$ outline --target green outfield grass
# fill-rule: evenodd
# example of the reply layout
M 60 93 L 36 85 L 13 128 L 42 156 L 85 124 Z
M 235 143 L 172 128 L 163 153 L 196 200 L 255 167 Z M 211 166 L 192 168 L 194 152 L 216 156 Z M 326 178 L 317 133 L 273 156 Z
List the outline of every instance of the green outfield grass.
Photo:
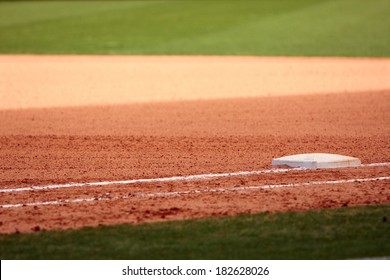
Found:
M 331 209 L 317 211 L 276 213 L 265 213 L 253 215 L 242 215 L 234 217 L 212 218 L 195 220 L 135 225 L 108 226 L 55 232 L 44 232 L 29 234 L 0 235 L 0 259 L 7 259 L 344 259 L 390 257 L 390 205 Z
M 0 53 L 73 54 L 180 54 L 310 56 L 390 56 L 390 1 L 386 0 L 267 0 L 189 0 L 161 1 L 145 0 L 140 1 L 54 1 L 0 2 Z

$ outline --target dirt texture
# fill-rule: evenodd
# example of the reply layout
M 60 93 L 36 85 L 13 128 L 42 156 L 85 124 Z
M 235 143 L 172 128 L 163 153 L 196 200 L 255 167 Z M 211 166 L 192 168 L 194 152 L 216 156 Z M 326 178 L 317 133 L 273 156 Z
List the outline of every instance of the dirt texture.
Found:
M 0 56 L 0 190 L 46 185 L 156 178 L 176 176 L 271 169 L 271 158 L 298 153 L 315 152 L 335 153 L 359 157 L 364 164 L 390 162 L 390 59 L 203 57 L 49 56 Z M 390 165 L 340 169 L 295 171 L 191 180 L 116 184 L 5 192 L 0 192 L 0 233 L 26 232 L 125 223 L 136 223 L 273 211 L 291 211 L 390 203 L 390 180 L 359 182 L 354 179 L 390 177 Z M 302 183 L 353 180 L 349 182 L 298 185 Z M 242 188 L 277 184 L 277 188 Z M 291 188 L 281 184 L 298 184 Z

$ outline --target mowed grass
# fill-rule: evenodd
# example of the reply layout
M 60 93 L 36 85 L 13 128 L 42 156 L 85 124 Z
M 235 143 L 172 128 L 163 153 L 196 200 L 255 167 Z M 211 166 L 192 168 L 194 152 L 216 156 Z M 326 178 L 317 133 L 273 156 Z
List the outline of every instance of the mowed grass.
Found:
M 134 225 L 104 226 L 96 228 L 87 228 L 75 230 L 43 232 L 28 234 L 0 235 L 0 259 L 7 259 L 345 259 L 390 257 L 390 205 L 383 205 L 322 210 L 303 212 L 267 213 L 219 218 L 215 217 L 205 219 Z
M 386 0 L 246 0 L 195 0 L 155 1 L 151 0 L 137 1 L 54 1 L 0 2 L 0 53 L 69 54 L 174 54 L 295 56 L 373 56 L 384 57 L 390 55 L 390 1 Z

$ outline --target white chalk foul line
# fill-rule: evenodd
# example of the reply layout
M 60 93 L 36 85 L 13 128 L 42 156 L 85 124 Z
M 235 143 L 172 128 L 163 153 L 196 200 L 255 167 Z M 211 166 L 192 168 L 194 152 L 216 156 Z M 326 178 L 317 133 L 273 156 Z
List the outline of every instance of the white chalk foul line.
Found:
M 133 179 L 129 180 L 109 181 L 93 182 L 77 183 L 71 183 L 59 184 L 36 186 L 27 187 L 13 188 L 0 189 L 0 193 L 7 193 L 29 191 L 34 191 L 56 189 L 78 187 L 91 187 L 96 186 L 119 185 L 127 185 L 139 183 L 152 183 L 161 182 L 184 181 L 206 180 L 226 177 L 245 176 L 264 174 L 273 173 L 283 173 L 297 171 L 304 171 L 311 170 L 313 169 L 301 168 L 289 168 L 281 169 L 283 168 L 275 169 L 269 169 L 254 171 L 240 171 L 228 173 L 216 173 L 193 175 L 178 176 L 157 178 L 143 179 Z M 379 163 L 363 164 L 359 167 L 367 167 L 390 166 L 390 162 L 383 162 L 385 163 Z
M 365 164 L 361 164 L 361 167 L 377 167 L 386 166 L 390 166 L 390 162 L 384 162 L 382 163 L 377 163 Z
M 80 187 L 106 186 L 109 185 L 124 185 L 140 183 L 172 182 L 173 181 L 186 181 L 203 180 L 219 178 L 228 177 L 241 176 L 245 176 L 261 174 L 274 173 L 281 173 L 295 171 L 308 170 L 305 168 L 287 168 L 285 169 L 273 169 L 254 171 L 242 171 L 227 173 L 223 173 L 191 175 L 179 176 L 157 178 L 143 179 L 137 179 L 114 181 L 91 182 L 81 183 L 75 183 L 59 184 L 39 186 L 24 187 L 18 188 L 0 189 L 0 193 L 4 192 L 20 192 L 24 191 L 45 190 L 65 188 Z
M 390 180 L 390 175 L 385 177 L 367 178 L 346 179 L 342 180 L 326 181 L 316 181 L 300 183 L 282 184 L 272 185 L 250 186 L 233 187 L 229 188 L 205 189 L 200 189 L 184 191 L 174 192 L 146 193 L 139 193 L 125 196 L 109 197 L 97 197 L 50 201 L 42 202 L 38 202 L 18 204 L 9 204 L 1 205 L 1 208 L 14 208 L 26 206 L 34 206 L 57 205 L 65 204 L 70 203 L 77 203 L 97 201 L 103 201 L 136 198 L 160 197 L 181 196 L 194 194 L 209 193 L 228 192 L 232 192 L 264 189 L 287 188 L 307 186 L 342 184 L 351 183 L 361 183 L 366 182 L 377 181 Z

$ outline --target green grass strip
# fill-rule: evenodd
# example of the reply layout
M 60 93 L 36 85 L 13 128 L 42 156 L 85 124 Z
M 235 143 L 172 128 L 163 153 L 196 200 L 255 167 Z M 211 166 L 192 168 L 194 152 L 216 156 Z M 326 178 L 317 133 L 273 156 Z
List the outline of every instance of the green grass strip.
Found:
M 344 259 L 390 257 L 390 204 L 387 205 L 331 209 L 304 212 L 266 213 L 228 217 L 215 217 L 204 219 L 132 225 L 105 226 L 63 231 L 50 231 L 27 234 L 0 235 L 0 259 L 7 259 Z
M 369 1 L 365 0 L 220 0 L 201 1 L 197 0 L 178 0 L 172 1 L 150 0 L 134 1 L 21 1 L 0 2 L 0 53 L 67 54 L 183 54 L 293 56 L 372 56 L 383 57 L 390 56 L 390 2 L 386 0 Z

